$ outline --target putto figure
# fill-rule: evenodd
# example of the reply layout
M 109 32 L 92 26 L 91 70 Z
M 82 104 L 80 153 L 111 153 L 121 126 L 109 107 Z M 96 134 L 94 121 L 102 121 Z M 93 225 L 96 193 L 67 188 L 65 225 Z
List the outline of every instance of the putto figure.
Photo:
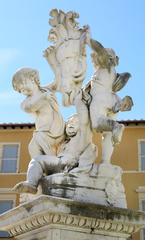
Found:
M 131 97 L 127 96 L 122 99 L 115 93 L 125 86 L 128 80 L 132 76 L 127 72 L 120 74 L 116 73 L 115 67 L 118 65 L 119 58 L 115 53 L 113 49 L 108 48 L 104 48 L 100 43 L 90 38 L 89 44 L 93 50 L 92 57 L 92 62 L 94 66 L 95 71 L 92 78 L 90 82 L 90 89 L 89 93 L 91 97 L 91 101 L 89 107 L 90 115 L 90 119 L 92 128 L 99 132 L 103 133 L 102 148 L 102 162 L 110 163 L 112 153 L 115 145 L 120 143 L 124 129 L 124 125 L 117 122 L 116 119 L 116 114 L 120 111 L 126 111 L 130 110 L 133 104 Z
M 120 98 L 112 91 L 112 87 L 115 79 L 116 77 L 115 67 L 118 63 L 118 58 L 115 54 L 115 52 L 111 49 L 105 49 L 106 53 L 106 55 L 104 59 L 103 60 L 103 55 L 97 52 L 93 52 L 92 57 L 92 61 L 94 65 L 95 69 L 95 72 L 92 78 L 91 87 L 90 93 L 92 97 L 92 101 L 90 105 L 90 113 L 92 125 L 93 128 L 100 132 L 109 131 L 113 132 L 112 133 L 112 140 L 114 144 L 121 142 L 121 138 L 124 127 L 122 124 L 120 124 L 113 119 L 113 110 L 111 114 L 110 115 L 110 110 L 112 110 L 114 106 L 120 102 Z
M 29 68 L 22 68 L 15 73 L 13 77 L 12 83 L 15 90 L 27 96 L 21 104 L 22 109 L 26 112 L 29 113 L 35 117 L 35 125 L 36 129 L 33 134 L 33 137 L 29 145 L 29 152 L 32 158 L 36 157 L 36 156 L 45 154 L 50 155 L 56 155 L 58 151 L 59 145 L 63 140 L 64 136 L 64 128 L 65 124 L 63 120 L 62 116 L 59 110 L 58 104 L 56 99 L 54 93 L 45 88 L 41 87 L 40 84 L 39 75 L 37 70 Z
M 76 114 L 70 117 L 66 123 L 66 127 L 65 132 L 66 132 L 64 141 L 61 146 L 60 151 L 57 156 L 50 155 L 44 154 L 46 155 L 39 155 L 31 160 L 28 166 L 27 177 L 26 181 L 18 183 L 14 186 L 13 191 L 20 193 L 30 193 L 35 194 L 37 191 L 38 185 L 44 174 L 49 175 L 62 172 L 69 173 L 89 173 L 92 169 L 94 163 L 96 159 L 96 148 L 92 141 L 92 134 L 89 121 L 87 109 L 83 108 L 86 112 L 84 114 L 84 120 L 81 127 L 84 131 L 80 131 L 78 115 Z M 81 114 L 82 109 L 80 109 Z

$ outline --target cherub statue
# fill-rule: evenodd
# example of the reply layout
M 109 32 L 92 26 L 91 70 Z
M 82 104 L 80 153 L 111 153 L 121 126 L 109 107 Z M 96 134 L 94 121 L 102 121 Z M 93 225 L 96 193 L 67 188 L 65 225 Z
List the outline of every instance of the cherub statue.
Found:
M 65 13 L 61 10 L 53 9 L 50 13 L 51 18 L 49 22 L 52 27 L 49 33 L 49 37 L 48 38 L 54 45 L 47 48 L 44 52 L 44 56 L 52 68 L 55 75 L 55 79 L 53 83 L 49 85 L 53 90 L 60 91 L 63 95 L 63 105 L 66 106 L 72 105 L 76 94 L 81 87 L 86 73 L 86 57 L 85 44 L 86 46 L 85 37 L 86 34 L 89 30 L 88 26 L 84 26 L 82 29 L 78 27 L 78 23 L 74 20 L 80 16 L 74 12 L 69 12 Z
M 35 124 L 36 130 L 34 131 L 32 139 L 29 145 L 29 151 L 31 158 L 35 158 L 39 155 L 47 154 L 48 155 L 56 155 L 59 149 L 59 144 L 63 141 L 64 137 L 64 130 L 65 124 L 63 120 L 62 116 L 59 110 L 58 104 L 56 99 L 54 93 L 50 91 L 46 88 L 41 87 L 39 77 L 37 70 L 30 68 L 22 68 L 15 73 L 12 80 L 13 88 L 17 91 L 27 96 L 21 104 L 22 109 L 26 112 L 29 113 L 35 117 Z
M 91 80 L 84 89 L 84 102 L 89 100 L 88 109 L 89 107 L 90 119 L 92 128 L 99 132 L 103 133 L 102 150 L 102 162 L 110 163 L 112 152 L 113 154 L 114 145 L 120 143 L 122 135 L 124 129 L 124 125 L 117 122 L 116 119 L 116 115 L 118 111 L 125 111 L 130 110 L 133 104 L 131 97 L 127 96 L 125 98 L 121 99 L 117 96 L 116 91 L 119 91 L 126 83 L 131 75 L 128 73 L 124 73 L 120 74 L 116 73 L 115 67 L 118 63 L 119 58 L 112 49 L 107 49 L 103 47 L 100 43 L 92 39 L 89 39 L 89 44 L 93 50 L 92 57 L 92 61 L 94 65 L 95 71 Z
M 120 111 L 125 111 L 130 110 L 133 104 L 131 97 L 127 96 L 122 99 L 116 94 L 126 83 L 131 75 L 127 73 L 118 74 L 115 69 L 119 59 L 113 50 L 105 48 L 98 42 L 90 38 L 89 26 L 85 26 L 81 29 L 76 21 L 79 16 L 76 12 L 64 12 L 60 10 L 54 9 L 50 13 L 51 18 L 49 22 L 51 27 L 49 34 L 49 40 L 54 43 L 44 51 L 44 56 L 52 68 L 55 76 L 54 82 L 45 87 L 41 87 L 38 73 L 35 69 L 27 68 L 23 68 L 17 71 L 13 77 L 13 86 L 15 90 L 27 96 L 21 105 L 23 110 L 31 114 L 35 117 L 35 123 L 36 129 L 33 134 L 33 137 L 29 145 L 29 150 L 31 157 L 28 167 L 26 180 L 15 185 L 13 191 L 20 193 L 31 193 L 35 194 L 37 192 L 39 183 L 41 183 L 43 189 L 52 189 L 52 193 L 46 190 L 47 194 L 57 195 L 59 191 L 61 196 L 88 202 L 102 202 L 106 205 L 111 204 L 114 206 L 126 206 L 124 190 L 121 180 L 121 169 L 110 164 L 113 151 L 115 145 L 120 143 L 124 129 L 124 125 L 116 121 L 116 114 Z M 74 115 L 65 123 L 59 110 L 58 104 L 54 94 L 57 91 L 62 92 L 63 106 L 75 105 L 77 114 Z M 93 51 L 91 55 L 95 70 L 91 80 L 86 86 L 82 88 L 82 84 L 86 73 L 86 47 L 87 43 Z M 97 148 L 93 143 L 92 137 L 94 130 L 103 134 L 102 147 L 102 163 L 97 166 L 96 159 L 98 155 Z M 54 188 L 59 185 L 59 189 L 56 194 L 54 189 L 52 188 L 54 183 Z M 46 178 L 43 178 L 45 175 L 53 175 Z M 113 186 L 116 191 L 111 191 Z M 123 200 L 120 200 L 120 193 Z M 99 195 L 99 200 L 95 197 Z
M 92 169 L 94 163 L 96 159 L 96 148 L 92 141 L 92 132 L 90 128 L 90 124 L 88 116 L 88 111 L 84 112 L 83 110 L 84 114 L 84 119 L 83 124 L 80 132 L 80 127 L 78 115 L 76 114 L 69 118 L 69 119 L 66 123 L 66 133 L 64 142 L 62 143 L 60 151 L 57 156 L 49 155 L 40 155 L 32 159 L 29 164 L 27 172 L 27 177 L 26 181 L 18 183 L 14 186 L 13 191 L 20 193 L 24 192 L 36 194 L 39 182 L 39 181 L 43 176 L 44 174 L 49 175 L 56 173 L 65 172 L 78 173 L 82 172 L 85 173 L 89 173 Z M 82 109 L 80 109 L 81 114 Z
M 91 88 L 90 92 L 92 99 L 90 106 L 90 111 L 92 126 L 95 129 L 101 131 L 112 131 L 112 140 L 114 145 L 120 142 L 124 126 L 115 121 L 114 120 L 114 114 L 119 110 L 115 110 L 115 107 L 119 105 L 121 109 L 121 99 L 117 96 L 116 91 L 120 90 L 124 85 L 127 81 L 131 75 L 129 73 L 125 73 L 120 75 L 116 73 L 115 66 L 117 66 L 119 58 L 112 49 L 108 49 L 104 48 L 101 44 L 91 39 L 91 45 L 94 51 L 92 54 L 92 61 L 95 68 L 95 72 L 92 78 L 91 84 Z M 120 82 L 123 84 L 119 87 L 116 82 Z M 120 81 L 117 79 L 120 78 Z

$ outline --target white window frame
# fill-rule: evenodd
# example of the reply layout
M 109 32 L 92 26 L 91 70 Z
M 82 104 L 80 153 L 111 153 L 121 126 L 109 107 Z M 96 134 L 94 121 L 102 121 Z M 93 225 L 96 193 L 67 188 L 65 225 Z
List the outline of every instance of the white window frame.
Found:
M 16 194 L 7 194 L 5 193 L 10 192 L 10 189 L 6 188 L 2 189 L 4 188 L 0 188 L 0 201 L 12 201 L 13 203 L 12 208 L 16 206 Z
M 136 192 L 138 193 L 139 205 L 139 210 L 142 211 L 143 211 L 142 206 L 142 201 L 145 201 L 145 187 L 143 186 L 139 186 L 137 190 L 136 188 Z M 143 234 L 143 230 L 140 230 L 140 240 L 144 240 Z
M 20 142 L 0 142 L 0 157 L 1 155 L 0 162 L 0 167 L 1 169 L 2 159 L 2 150 L 4 145 L 18 145 L 18 149 L 17 160 L 16 168 L 16 172 L 7 172 L 9 173 L 5 172 L 0 172 L 0 174 L 4 175 L 5 174 L 15 174 L 19 172 L 20 158 L 20 146 L 21 146 Z
M 13 203 L 13 204 L 12 208 L 16 206 L 16 194 L 11 194 L 9 193 L 11 189 L 9 188 L 0 188 L 0 201 L 12 201 Z
M 140 234 L 140 238 L 141 240 L 145 240 L 145 237 L 143 229 L 142 229 Z M 144 198 L 140 200 L 141 209 L 140 207 L 141 211 L 143 211 L 142 206 L 142 202 L 144 201 L 145 203 L 145 195 L 144 193 Z M 144 212 L 145 212 L 145 211 L 144 210 Z M 144 227 L 144 229 L 145 229 L 145 228 Z
M 145 170 L 142 170 L 141 167 L 142 163 L 141 165 L 141 142 L 144 141 L 145 143 L 145 139 L 138 139 L 138 157 L 139 171 L 141 172 L 145 172 Z
M 12 208 L 16 206 L 16 194 L 1 194 L 1 190 L 0 193 L 0 201 L 12 201 L 13 203 Z

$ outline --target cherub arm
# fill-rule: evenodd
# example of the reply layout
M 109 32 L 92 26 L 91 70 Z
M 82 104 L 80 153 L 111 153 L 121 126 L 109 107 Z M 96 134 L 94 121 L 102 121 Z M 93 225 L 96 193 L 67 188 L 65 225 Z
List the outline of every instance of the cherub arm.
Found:
M 100 55 L 106 55 L 106 51 L 102 44 L 99 42 L 93 39 L 90 39 L 90 47 L 96 52 Z
M 91 39 L 90 40 L 90 47 L 91 47 L 93 51 L 92 55 L 91 53 L 92 58 L 95 68 L 99 66 L 100 67 L 106 69 L 108 69 L 109 73 L 111 71 L 111 67 L 116 67 L 114 66 L 118 65 L 118 59 L 119 61 L 118 55 L 117 57 L 113 49 L 105 48 L 104 48 L 102 44 L 95 40 Z
M 59 88 L 61 81 L 61 76 L 59 64 L 57 61 L 56 56 L 56 51 L 54 46 L 51 46 L 49 47 L 45 50 L 43 55 L 46 59 L 48 63 L 52 69 L 54 73 L 55 77 L 54 83 L 53 81 L 52 83 L 47 86 L 54 91 L 59 89 Z
M 28 113 L 32 113 L 37 111 L 44 106 L 44 100 L 46 100 L 50 101 L 51 99 L 51 94 L 48 90 L 47 92 L 44 92 L 38 95 L 32 96 L 33 97 L 28 97 L 21 103 L 21 107 L 24 111 Z
M 79 128 L 78 137 L 79 147 L 77 144 L 76 149 L 77 149 L 79 154 L 81 154 L 88 145 L 88 143 L 91 143 L 92 139 L 92 132 L 90 124 L 90 120 L 88 107 L 84 101 L 83 99 L 84 97 L 84 93 L 81 89 L 75 100 L 75 103 L 79 120 Z

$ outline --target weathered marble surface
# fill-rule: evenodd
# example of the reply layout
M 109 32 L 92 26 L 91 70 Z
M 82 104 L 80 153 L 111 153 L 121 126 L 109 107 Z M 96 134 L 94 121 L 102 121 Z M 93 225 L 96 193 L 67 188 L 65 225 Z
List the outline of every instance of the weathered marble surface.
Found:
M 92 142 L 92 134 L 89 121 L 88 112 L 86 108 L 86 114 L 84 108 L 83 111 L 85 113 L 82 124 L 80 130 L 78 115 L 74 115 L 70 117 L 66 124 L 66 129 L 65 127 L 66 135 L 63 142 L 61 142 L 60 147 L 60 151 L 57 156 L 45 154 L 46 155 L 40 155 L 36 157 L 31 160 L 28 166 L 27 174 L 27 178 L 25 182 L 21 182 L 16 185 L 13 190 L 20 193 L 23 192 L 32 193 L 36 193 L 38 187 L 39 181 L 43 176 L 43 174 L 50 175 L 55 173 L 64 172 L 69 172 L 73 169 L 79 169 L 76 171 L 82 172 L 86 174 L 91 171 L 96 159 L 96 153 L 97 153 L 95 145 Z
M 43 178 L 40 182 L 43 194 L 59 197 L 71 199 L 80 201 L 84 202 L 100 204 L 106 206 L 113 206 L 118 207 L 127 208 L 127 204 L 126 199 L 125 190 L 121 180 L 122 173 L 122 169 L 118 166 L 113 165 L 109 164 L 101 164 L 97 166 L 97 171 L 92 168 L 89 174 L 84 173 L 79 167 L 73 170 L 68 173 L 60 173 L 51 175 Z
M 61 10 L 53 9 L 50 13 L 50 18 L 49 23 L 51 27 L 48 39 L 53 44 L 44 51 L 44 56 L 53 70 L 55 77 L 53 82 L 44 87 L 41 86 L 38 71 L 31 68 L 23 68 L 17 71 L 13 77 L 13 88 L 26 96 L 25 100 L 20 104 L 23 110 L 34 115 L 36 128 L 29 146 L 29 151 L 31 158 L 28 168 L 26 181 L 17 184 L 13 190 L 19 193 L 37 193 L 39 181 L 41 181 L 42 188 L 44 193 L 88 202 L 125 208 L 127 207 L 125 193 L 121 179 L 122 171 L 120 167 L 111 165 L 111 157 L 115 146 L 121 142 L 124 126 L 116 121 L 116 116 L 119 111 L 129 111 L 133 105 L 132 97 L 126 96 L 122 99 L 117 94 L 126 84 L 131 76 L 129 72 L 117 73 L 116 69 L 119 59 L 114 50 L 109 48 L 105 48 L 102 44 L 91 38 L 90 29 L 87 25 L 81 28 L 76 20 L 80 16 L 75 12 L 70 11 L 65 13 Z M 76 108 L 76 114 L 72 116 L 65 123 L 60 112 L 55 93 L 61 92 L 64 106 L 74 105 Z M 86 46 L 90 47 L 91 51 L 92 63 L 94 66 L 94 72 L 91 79 L 86 85 L 82 86 L 86 73 L 87 68 L 86 63 L 87 58 L 86 51 Z M 101 164 L 97 165 L 98 150 L 92 140 L 93 130 L 102 134 L 102 155 Z M 56 185 L 59 186 L 56 192 Z M 46 178 L 42 178 L 45 174 Z
M 5 230 L 9 232 L 11 236 L 15 236 L 15 239 L 31 240 L 38 239 L 61 240 L 67 240 L 68 238 L 71 240 L 85 240 L 83 239 L 90 240 L 102 239 L 111 240 L 121 240 L 126 239 L 131 236 L 131 234 L 143 227 L 145 227 L 145 213 L 138 212 L 127 209 L 118 208 L 110 207 L 106 207 L 101 205 L 81 202 L 68 199 L 50 197 L 42 195 L 36 199 L 28 202 L 9 211 L 0 216 L 0 230 Z

